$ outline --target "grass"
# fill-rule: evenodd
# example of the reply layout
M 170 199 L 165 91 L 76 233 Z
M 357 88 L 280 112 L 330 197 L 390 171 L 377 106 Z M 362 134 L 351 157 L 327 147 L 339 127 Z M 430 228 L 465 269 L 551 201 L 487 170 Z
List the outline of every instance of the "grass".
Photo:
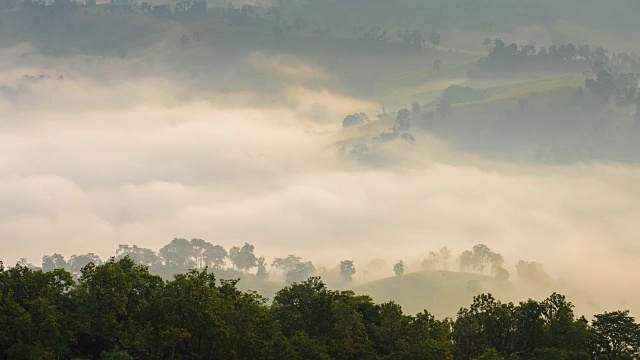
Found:
M 453 317 L 460 307 L 468 307 L 474 296 L 482 292 L 489 292 L 498 298 L 510 297 L 513 292 L 513 285 L 508 282 L 501 282 L 489 276 L 467 273 L 435 270 L 412 273 L 401 276 L 382 279 L 354 287 L 354 291 L 359 294 L 365 294 L 371 296 L 375 302 L 382 302 L 395 301 L 401 305 L 405 313 L 414 314 L 426 309 L 438 318 Z

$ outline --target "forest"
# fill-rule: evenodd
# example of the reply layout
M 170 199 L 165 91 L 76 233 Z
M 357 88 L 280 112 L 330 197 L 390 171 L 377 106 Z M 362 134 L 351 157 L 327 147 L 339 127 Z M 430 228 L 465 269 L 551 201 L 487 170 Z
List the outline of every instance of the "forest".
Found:
M 634 359 L 640 347 L 640 326 L 627 310 L 598 313 L 590 320 L 575 316 L 573 306 L 563 295 L 554 293 L 542 301 L 529 299 L 518 303 L 503 303 L 489 294 L 477 294 L 470 306 L 459 310 L 455 318 L 437 319 L 426 310 L 414 315 L 404 314 L 401 307 L 393 302 L 375 304 L 370 297 L 349 291 L 331 291 L 318 276 L 292 283 L 278 291 L 271 302 L 252 291 L 242 292 L 237 289 L 238 280 L 216 279 L 215 272 L 192 270 L 165 281 L 149 272 L 148 268 L 126 256 L 118 260 L 113 258 L 101 265 L 90 263 L 83 267 L 77 282 L 67 270 L 59 269 L 45 272 L 20 265 L 8 268 L 0 265 L 0 358 L 13 359 L 291 359 L 542 359 Z

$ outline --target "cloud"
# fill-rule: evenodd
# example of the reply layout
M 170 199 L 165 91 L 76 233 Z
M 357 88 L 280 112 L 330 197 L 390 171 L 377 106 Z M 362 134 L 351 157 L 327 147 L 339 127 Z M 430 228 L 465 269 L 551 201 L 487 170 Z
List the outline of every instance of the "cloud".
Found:
M 631 307 L 639 284 L 633 275 L 639 250 L 640 193 L 636 190 L 640 169 L 628 165 L 586 164 L 558 167 L 503 163 L 460 153 L 425 135 L 417 135 L 417 146 L 395 144 L 387 149 L 396 163 L 392 166 L 369 167 L 339 158 L 332 141 L 345 114 L 375 107 L 368 102 L 324 90 L 293 86 L 274 96 L 278 102 L 265 101 L 252 92 L 210 94 L 190 93 L 186 85 L 145 77 L 103 83 L 68 69 L 70 75 L 66 81 L 47 80 L 17 85 L 18 94 L 0 100 L 0 219 L 1 259 L 10 263 L 24 256 L 37 263 L 43 254 L 97 252 L 102 258 L 113 254 L 118 244 L 128 243 L 157 249 L 175 237 L 199 237 L 228 247 L 246 242 L 254 244 L 258 253 L 272 257 L 294 254 L 330 265 L 348 258 L 363 266 L 374 258 L 385 258 L 390 265 L 400 258 L 410 260 L 446 245 L 457 253 L 481 242 L 504 255 L 511 270 L 518 259 L 541 261 L 553 276 L 562 276 L 568 282 L 602 295 L 606 305 Z

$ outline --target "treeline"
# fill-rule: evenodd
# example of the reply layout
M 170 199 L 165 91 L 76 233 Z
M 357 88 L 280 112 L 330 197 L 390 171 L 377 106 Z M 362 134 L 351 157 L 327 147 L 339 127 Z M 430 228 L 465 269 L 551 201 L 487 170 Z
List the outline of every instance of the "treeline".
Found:
M 298 282 L 318 274 L 316 267 L 313 263 L 292 254 L 282 258 L 277 257 L 269 264 L 264 256 L 256 255 L 254 246 L 248 243 L 241 246 L 235 246 L 227 250 L 223 246 L 215 244 L 196 238 L 189 240 L 181 238 L 174 238 L 170 243 L 164 246 L 157 251 L 135 245 L 120 245 L 112 259 L 118 260 L 128 257 L 137 263 L 148 267 L 151 274 L 157 275 L 166 280 L 173 278 L 174 274 L 186 273 L 192 269 L 199 270 L 209 269 L 226 278 L 239 278 L 250 277 L 260 280 L 268 280 L 274 271 L 279 275 L 288 283 Z M 81 276 L 82 268 L 91 263 L 98 265 L 103 263 L 102 259 L 94 253 L 82 254 L 75 254 L 66 259 L 63 254 L 55 253 L 51 255 L 43 255 L 41 267 L 30 263 L 24 258 L 19 261 L 19 265 L 35 270 L 52 271 L 58 269 L 62 269 L 70 273 L 75 280 Z M 351 282 L 352 276 L 356 273 L 353 260 L 344 260 L 340 262 L 338 277 L 344 282 Z M 268 270 L 269 265 L 273 271 Z
M 233 277 L 241 277 L 250 275 L 249 271 L 256 269 L 255 274 L 250 274 L 264 281 L 269 277 L 265 257 L 255 255 L 253 245 L 246 243 L 241 247 L 231 247 L 228 252 L 222 245 L 216 245 L 201 239 L 191 239 L 175 238 L 168 244 L 164 246 L 158 251 L 133 245 L 120 245 L 113 258 L 117 260 L 127 257 L 142 265 L 147 266 L 152 274 L 160 276 L 164 279 L 171 279 L 175 274 L 186 273 L 192 269 L 201 270 L 209 268 L 224 276 Z M 74 278 L 80 278 L 82 268 L 90 263 L 98 265 L 102 264 L 100 257 L 93 253 L 73 255 L 67 260 L 63 255 L 56 253 L 51 255 L 43 255 L 41 267 L 28 263 L 26 259 L 21 259 L 20 264 L 35 270 L 41 269 L 46 272 L 61 269 L 68 271 Z M 296 261 L 303 263 L 301 259 L 290 254 L 289 261 L 284 264 L 280 264 L 277 258 L 273 265 L 276 269 L 280 265 L 285 268 Z M 304 274 L 303 279 L 314 274 Z
M 537 48 L 533 45 L 519 45 L 515 43 L 507 44 L 500 39 L 494 39 L 486 38 L 483 44 L 489 51 L 488 56 L 480 59 L 467 74 L 472 77 L 479 77 L 510 74 L 515 74 L 526 69 L 552 70 L 559 68 L 566 70 L 567 66 L 599 63 L 615 67 L 621 71 L 639 71 L 639 59 L 637 54 L 624 52 L 609 54 L 609 51 L 601 47 L 593 49 L 587 44 L 577 46 L 571 43 L 560 45 L 542 46 Z
M 437 320 L 426 310 L 414 316 L 404 314 L 400 306 L 392 302 L 375 304 L 370 297 L 357 295 L 350 291 L 332 291 L 317 277 L 287 286 L 276 294 L 271 304 L 254 292 L 241 292 L 236 287 L 237 280 L 219 280 L 206 269 L 176 275 L 168 282 L 150 273 L 148 268 L 126 256 L 120 260 L 112 259 L 101 265 L 90 263 L 82 268 L 77 282 L 67 270 L 59 269 L 46 272 L 19 265 L 9 268 L 0 267 L 0 358 L 5 359 L 269 359 L 542 359 L 634 359 L 640 344 L 640 327 L 627 311 L 617 311 L 596 315 L 590 323 L 584 317 L 575 318 L 572 304 L 561 295 L 555 293 L 543 301 L 528 300 L 517 304 L 500 302 L 488 294 L 477 295 L 469 308 L 462 308 L 454 319 Z
M 292 254 L 285 257 L 276 257 L 269 263 L 265 257 L 255 254 L 255 247 L 248 243 L 226 249 L 222 246 L 196 238 L 189 240 L 182 238 L 175 238 L 157 251 L 135 245 L 119 245 L 113 257 L 115 261 L 128 257 L 137 263 L 148 267 L 151 274 L 159 276 L 165 280 L 172 279 L 175 274 L 186 273 L 193 269 L 198 270 L 210 269 L 216 272 L 219 276 L 227 278 L 242 278 L 249 277 L 263 281 L 274 277 L 278 280 L 283 280 L 288 284 L 302 281 L 310 277 L 320 275 L 330 280 L 330 284 L 343 285 L 351 283 L 356 272 L 355 261 L 347 259 L 340 261 L 335 269 L 329 269 Z M 509 272 L 503 268 L 504 260 L 502 256 L 483 244 L 477 244 L 471 250 L 462 252 L 456 259 L 458 263 L 456 267 L 465 272 L 485 273 L 485 269 L 490 269 L 489 274 L 500 280 L 508 280 L 510 276 Z M 75 280 L 81 277 L 83 268 L 89 264 L 101 265 L 104 261 L 94 253 L 71 255 L 67 260 L 63 254 L 55 253 L 51 255 L 44 255 L 40 266 L 28 262 L 26 258 L 21 259 L 17 264 L 35 271 L 41 270 L 47 273 L 61 268 L 71 274 Z M 450 260 L 454 257 L 452 253 L 445 245 L 437 252 L 431 251 L 424 257 L 419 270 L 451 270 Z M 398 276 L 405 273 L 404 263 L 401 259 L 393 267 L 389 266 L 389 275 L 394 274 Z M 528 270 L 523 267 L 517 267 L 519 277 Z M 402 263 L 402 272 L 398 272 L 398 263 Z
M 110 13 L 132 13 L 137 12 L 163 18 L 169 18 L 173 16 L 192 15 L 202 14 L 206 13 L 207 8 L 207 4 L 206 0 L 183 0 L 176 2 L 173 8 L 169 4 L 159 5 L 153 5 L 145 1 L 139 4 L 131 0 L 110 0 L 109 4 L 100 5 Z M 93 8 L 97 6 L 96 0 L 55 0 L 51 1 L 39 0 L 0 0 L 0 10 L 10 10 L 21 9 L 44 13 L 54 13 L 65 14 L 74 12 L 81 8 Z

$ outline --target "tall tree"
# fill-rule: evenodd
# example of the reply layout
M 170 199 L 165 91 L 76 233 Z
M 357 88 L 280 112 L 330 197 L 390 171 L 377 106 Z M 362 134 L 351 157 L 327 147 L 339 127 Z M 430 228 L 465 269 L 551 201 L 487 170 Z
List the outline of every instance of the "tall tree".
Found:
M 405 270 L 404 263 L 402 260 L 400 260 L 394 265 L 393 269 L 395 276 L 400 276 L 404 275 Z
M 621 311 L 606 312 L 602 314 L 595 315 L 592 324 L 593 333 L 595 338 L 595 354 L 598 358 L 603 357 L 610 359 L 631 359 L 639 353 L 640 349 L 640 325 L 636 323 L 634 317 L 629 316 L 629 310 Z
M 231 248 L 229 253 L 229 257 L 235 268 L 243 271 L 247 271 L 257 266 L 257 258 L 254 254 L 255 247 L 251 244 L 245 243 L 242 248 L 236 247 Z
M 347 283 L 353 282 L 352 281 L 353 275 L 357 272 L 354 265 L 354 261 L 350 260 L 345 260 L 340 262 L 340 276 L 343 281 Z
M 196 262 L 194 258 L 193 245 L 187 240 L 183 238 L 174 238 L 171 242 L 160 249 L 159 253 L 167 269 L 173 274 L 182 273 L 186 273 L 187 271 L 196 267 Z

